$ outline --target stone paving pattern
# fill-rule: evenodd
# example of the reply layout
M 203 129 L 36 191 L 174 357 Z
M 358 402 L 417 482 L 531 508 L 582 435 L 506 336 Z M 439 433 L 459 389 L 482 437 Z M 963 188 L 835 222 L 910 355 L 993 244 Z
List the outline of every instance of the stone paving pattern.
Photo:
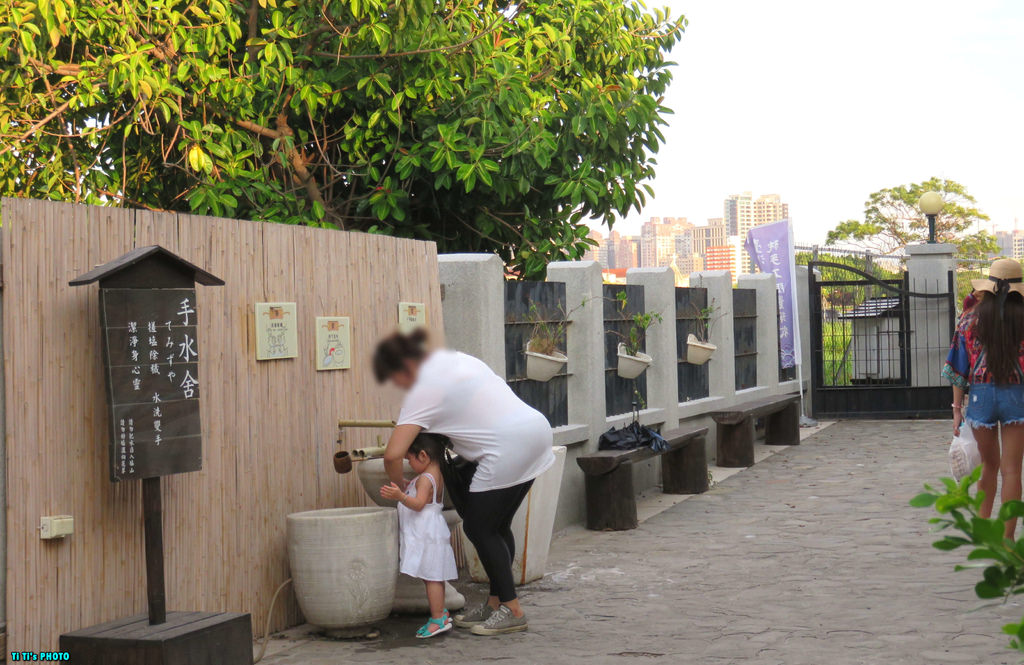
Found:
M 990 665 L 1018 663 L 999 627 L 1024 615 L 1019 603 L 982 609 L 971 588 L 979 576 L 973 572 L 952 572 L 967 553 L 943 553 L 931 548 L 930 511 L 908 508 L 907 501 L 928 481 L 949 473 L 945 458 L 950 432 L 946 422 L 839 422 L 803 442 L 648 520 L 633 532 L 598 533 L 572 528 L 555 540 L 546 578 L 521 590 L 532 628 L 528 633 L 485 639 L 461 631 L 423 642 L 410 637 L 421 621 L 407 618 L 385 621 L 380 639 L 367 641 L 275 640 L 266 665 L 358 663 L 444 663 L 561 664 L 645 663 L 839 665 L 968 663 Z M 479 597 L 482 589 L 471 585 L 470 594 Z

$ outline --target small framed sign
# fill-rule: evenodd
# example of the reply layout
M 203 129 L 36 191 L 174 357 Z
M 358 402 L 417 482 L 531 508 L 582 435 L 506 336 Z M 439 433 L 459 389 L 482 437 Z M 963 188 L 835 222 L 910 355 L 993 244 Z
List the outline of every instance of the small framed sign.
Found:
M 298 357 L 296 302 L 277 302 L 275 303 L 255 303 L 256 353 L 257 360 L 271 360 Z
M 315 321 L 316 335 L 316 371 L 347 369 L 351 368 L 351 336 L 350 319 L 346 317 L 316 317 Z
M 423 303 L 405 302 L 400 302 L 398 308 L 398 327 L 400 332 L 407 334 L 419 328 L 426 326 L 426 308 Z

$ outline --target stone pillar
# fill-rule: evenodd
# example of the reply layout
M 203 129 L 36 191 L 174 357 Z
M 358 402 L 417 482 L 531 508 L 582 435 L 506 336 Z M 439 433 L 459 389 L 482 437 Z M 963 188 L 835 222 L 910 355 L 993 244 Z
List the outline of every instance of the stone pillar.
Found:
M 446 344 L 449 348 L 463 352 L 481 359 L 499 376 L 506 379 L 506 365 L 504 335 L 504 266 L 496 254 L 443 254 L 438 256 Z
M 557 510 L 555 528 L 559 529 L 571 524 L 580 523 L 585 519 L 584 478 L 575 461 L 577 456 L 597 451 L 597 438 L 605 429 L 604 332 L 601 265 L 594 261 L 551 262 L 547 269 L 547 281 L 566 283 L 566 310 L 574 310 L 570 316 L 566 344 L 568 360 L 568 409 L 569 427 L 585 426 L 577 439 L 586 441 L 567 450 Z
M 647 408 L 662 409 L 664 421 L 664 430 L 675 429 L 678 425 L 678 351 L 676 335 L 675 275 L 670 267 L 636 268 L 627 270 L 627 283 L 644 286 L 645 311 L 658 313 L 663 319 L 648 329 L 646 340 L 646 352 L 654 358 L 652 365 L 646 370 L 647 394 Z
M 802 365 L 797 371 L 797 377 L 803 379 L 803 412 L 805 416 L 811 417 L 811 407 L 812 353 L 810 300 L 808 276 L 809 268 L 805 266 L 796 266 L 797 316 L 801 351 L 799 359 Z
M 547 269 L 547 281 L 566 283 L 566 310 L 575 309 L 570 316 L 567 337 L 568 377 L 568 416 L 570 424 L 589 424 L 592 429 L 604 425 L 605 415 L 602 277 L 600 264 L 594 261 L 572 261 L 568 262 L 552 262 Z
M 941 386 L 947 384 L 941 377 L 941 372 L 951 341 L 950 323 L 952 312 L 947 298 L 919 298 L 911 296 L 909 300 L 909 315 L 911 331 L 910 376 L 912 386 Z M 950 244 L 919 244 L 906 247 L 908 283 L 911 292 L 945 294 L 949 292 L 949 272 L 955 269 L 954 246 Z
M 757 386 L 774 392 L 779 383 L 779 350 L 778 297 L 775 275 L 771 273 L 741 274 L 738 279 L 738 288 L 754 289 L 756 293 L 757 320 L 756 324 L 757 344 Z
M 709 387 L 710 397 L 723 397 L 731 400 L 735 393 L 735 352 L 732 289 L 732 280 L 730 271 L 704 271 L 690 274 L 690 286 L 707 289 L 708 304 L 712 307 L 710 342 L 718 347 L 709 362 Z

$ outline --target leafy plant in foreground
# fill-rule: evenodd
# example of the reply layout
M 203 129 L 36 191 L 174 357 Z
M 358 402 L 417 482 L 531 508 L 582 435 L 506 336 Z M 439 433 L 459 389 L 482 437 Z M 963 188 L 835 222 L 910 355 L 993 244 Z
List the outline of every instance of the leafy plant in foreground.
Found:
M 653 325 L 663 321 L 661 314 L 656 312 L 634 313 L 630 318 L 631 324 L 627 335 L 622 335 L 614 331 L 610 331 L 621 338 L 626 353 L 631 356 L 636 356 L 643 351 L 647 330 Z M 628 297 L 625 291 L 621 291 L 615 296 L 621 312 L 625 313 L 628 305 Z
M 933 506 L 940 516 L 929 520 L 940 531 L 953 529 L 964 536 L 946 535 L 932 544 L 936 549 L 950 551 L 963 547 L 972 548 L 966 559 L 971 563 L 956 566 L 956 570 L 983 569 L 982 580 L 975 585 L 976 595 L 982 599 L 1000 599 L 1004 601 L 1015 595 L 1024 594 L 1024 538 L 1014 540 L 1004 536 L 1005 522 L 1024 517 L 1024 501 L 1009 501 L 1002 505 L 996 518 L 985 519 L 979 513 L 984 496 L 980 489 L 973 496 L 969 489 L 979 480 L 980 467 L 958 483 L 950 478 L 941 478 L 942 489 L 926 484 L 925 491 L 912 499 L 909 505 L 920 508 Z M 1011 636 L 1010 647 L 1024 653 L 1024 618 L 1021 622 L 1004 625 L 1002 631 Z

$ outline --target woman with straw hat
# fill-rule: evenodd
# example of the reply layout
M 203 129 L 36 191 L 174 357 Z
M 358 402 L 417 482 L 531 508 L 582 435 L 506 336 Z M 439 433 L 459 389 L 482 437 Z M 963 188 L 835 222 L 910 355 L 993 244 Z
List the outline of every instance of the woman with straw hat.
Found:
M 978 485 L 985 495 L 981 515 L 990 518 L 999 475 L 1002 477 L 1002 501 L 1019 500 L 1022 494 L 1021 473 L 1024 456 L 1024 272 L 1020 263 L 1012 258 L 993 261 L 988 278 L 972 280 L 973 287 L 980 299 L 976 307 L 964 313 L 959 323 L 943 373 L 953 384 L 954 431 L 958 434 L 964 421 L 973 430 L 982 460 L 982 474 Z M 1006 524 L 1006 535 L 1012 538 L 1016 525 L 1016 519 Z M 965 414 L 962 408 L 965 393 L 969 389 L 969 401 Z M 1002 448 L 1000 452 L 1000 430 L 1002 435 Z

